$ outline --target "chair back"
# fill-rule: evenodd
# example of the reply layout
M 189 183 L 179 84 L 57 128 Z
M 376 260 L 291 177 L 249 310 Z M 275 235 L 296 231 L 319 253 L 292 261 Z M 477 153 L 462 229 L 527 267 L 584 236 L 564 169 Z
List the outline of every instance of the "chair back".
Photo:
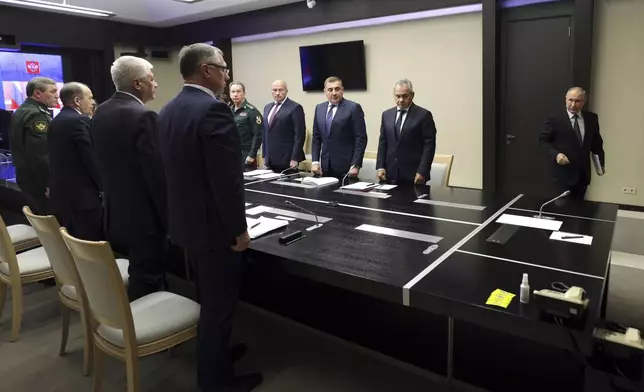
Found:
M 117 266 L 111 246 L 105 241 L 96 242 L 77 239 L 69 234 L 65 228 L 60 228 L 62 238 L 69 249 L 74 261 L 89 304 L 89 310 L 96 321 L 107 326 L 123 330 L 133 331 L 132 315 L 123 280 Z
M 449 186 L 449 182 L 453 160 L 454 155 L 444 155 L 436 154 L 434 158 L 433 162 L 431 166 L 430 179 L 427 183 L 427 185 L 434 186 L 442 186 L 446 187 Z
M 34 229 L 47 255 L 55 275 L 57 282 L 61 285 L 68 285 L 77 288 L 79 285 L 79 279 L 77 270 L 70 252 L 63 239 L 60 233 L 60 226 L 57 220 L 54 216 L 50 215 L 45 216 L 35 215 L 28 206 L 23 207 L 24 214 Z
M 20 278 L 20 272 L 14 247 L 11 238 L 9 234 L 5 223 L 1 215 L 0 218 L 0 263 L 7 263 L 9 267 L 9 271 L 13 278 Z

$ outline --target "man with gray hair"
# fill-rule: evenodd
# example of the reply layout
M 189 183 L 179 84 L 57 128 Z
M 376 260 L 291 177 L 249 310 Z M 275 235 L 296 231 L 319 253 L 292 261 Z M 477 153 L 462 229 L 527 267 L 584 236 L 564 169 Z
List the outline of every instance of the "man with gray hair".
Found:
M 73 82 L 64 85 L 59 94 L 64 106 L 61 111 L 51 123 L 48 137 L 51 167 L 50 194 L 52 209 L 62 224 L 74 236 L 82 239 L 95 241 L 103 240 L 101 186 L 95 157 L 90 138 L 90 116 L 93 105 L 93 95 L 89 87 L 81 83 Z
M 397 106 L 382 113 L 382 117 L 377 159 L 378 179 L 400 185 L 423 184 L 430 180 L 431 166 L 434 158 L 436 147 L 436 127 L 431 112 L 413 103 L 414 93 L 412 82 L 407 79 L 401 79 L 394 84 L 394 98 Z
M 105 208 L 106 236 L 118 252 L 127 254 L 129 258 L 129 283 L 128 294 L 131 301 L 164 288 L 166 245 L 166 199 L 165 180 L 157 145 L 158 114 L 143 105 L 154 99 L 156 84 L 151 64 L 142 58 L 123 56 L 115 61 L 111 68 L 112 79 L 118 92 L 97 108 L 92 121 L 91 133 L 103 183 L 103 195 Z
M 605 164 L 605 156 L 603 148 L 603 140 L 601 136 L 597 114 L 583 110 L 586 100 L 586 91 L 580 87 L 573 87 L 568 90 L 565 97 L 566 105 L 566 112 L 562 109 L 560 113 L 546 118 L 544 129 L 540 135 L 539 142 L 549 161 L 552 171 L 557 194 L 570 191 L 570 197 L 579 200 L 583 200 L 588 186 L 591 180 L 590 163 L 590 153 L 596 155 L 602 168 L 601 175 Z
M 49 150 L 47 140 L 49 125 L 52 120 L 52 114 L 50 110 L 58 105 L 58 89 L 54 80 L 42 77 L 37 77 L 28 82 L 26 89 L 27 98 L 14 114 L 11 127 L 10 140 L 13 163 L 16 169 L 16 180 L 22 191 L 34 199 L 34 210 L 39 214 L 48 214 L 49 196 Z
M 223 91 L 229 78 L 229 72 L 221 50 L 206 44 L 193 44 L 182 49 L 179 55 L 180 71 L 185 83 L 181 92 L 162 109 L 160 116 L 159 140 L 167 181 L 169 233 L 172 242 L 186 249 L 191 262 L 196 266 L 197 293 L 201 308 L 197 339 L 198 383 L 203 392 L 226 391 L 250 391 L 262 381 L 259 373 L 234 378 L 233 361 L 243 356 L 245 345 L 229 348 L 232 320 L 241 285 L 242 253 L 249 247 L 250 239 L 246 225 L 240 138 L 231 111 L 226 104 L 216 99 L 216 94 Z

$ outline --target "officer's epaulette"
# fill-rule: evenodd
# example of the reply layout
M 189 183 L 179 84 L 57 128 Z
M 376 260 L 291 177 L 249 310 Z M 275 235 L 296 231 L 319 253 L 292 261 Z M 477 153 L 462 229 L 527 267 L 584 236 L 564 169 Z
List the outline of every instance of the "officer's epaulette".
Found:
M 255 109 L 252 105 L 248 104 L 246 104 L 246 108 L 249 109 L 253 110 Z

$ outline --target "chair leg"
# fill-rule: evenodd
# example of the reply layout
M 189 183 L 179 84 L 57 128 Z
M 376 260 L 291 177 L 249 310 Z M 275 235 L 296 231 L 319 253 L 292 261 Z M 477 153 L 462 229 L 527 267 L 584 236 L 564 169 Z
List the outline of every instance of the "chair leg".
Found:
M 127 380 L 127 392 L 140 392 L 140 374 L 138 353 L 134 350 L 130 350 L 126 348 L 125 359 L 126 370 Z
M 103 378 L 103 358 L 104 354 L 102 352 L 100 348 L 94 345 L 93 350 L 94 357 L 93 370 L 93 387 L 92 392 L 101 392 L 102 388 Z
M 84 329 L 84 337 L 83 360 L 83 376 L 89 376 L 92 370 L 93 361 L 94 355 L 94 349 L 92 325 L 91 320 L 87 320 L 85 312 L 81 310 L 81 316 L 82 322 Z
M 66 347 L 68 339 L 70 323 L 70 314 L 71 310 L 68 307 L 61 303 L 62 330 L 61 343 L 60 347 L 59 356 L 65 356 Z
M 0 317 L 2 316 L 6 300 L 6 298 L 7 284 L 1 281 L 0 282 Z
M 22 285 L 12 285 L 12 304 L 13 308 L 12 321 L 12 330 L 10 338 L 10 342 L 16 342 L 19 338 L 22 320 L 23 310 L 23 294 Z

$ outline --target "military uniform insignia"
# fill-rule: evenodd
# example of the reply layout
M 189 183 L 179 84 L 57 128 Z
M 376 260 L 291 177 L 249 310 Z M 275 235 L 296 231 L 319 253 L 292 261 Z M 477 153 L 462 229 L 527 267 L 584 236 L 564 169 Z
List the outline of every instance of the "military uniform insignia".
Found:
M 44 133 L 47 131 L 48 125 L 46 121 L 36 121 L 34 127 L 35 125 L 35 128 L 36 132 L 40 133 Z
M 258 115 L 256 118 L 256 122 L 258 125 L 262 124 L 262 120 L 260 116 Z
M 247 116 L 247 113 L 246 112 L 242 112 L 238 114 L 240 115 L 239 116 L 243 117 Z

